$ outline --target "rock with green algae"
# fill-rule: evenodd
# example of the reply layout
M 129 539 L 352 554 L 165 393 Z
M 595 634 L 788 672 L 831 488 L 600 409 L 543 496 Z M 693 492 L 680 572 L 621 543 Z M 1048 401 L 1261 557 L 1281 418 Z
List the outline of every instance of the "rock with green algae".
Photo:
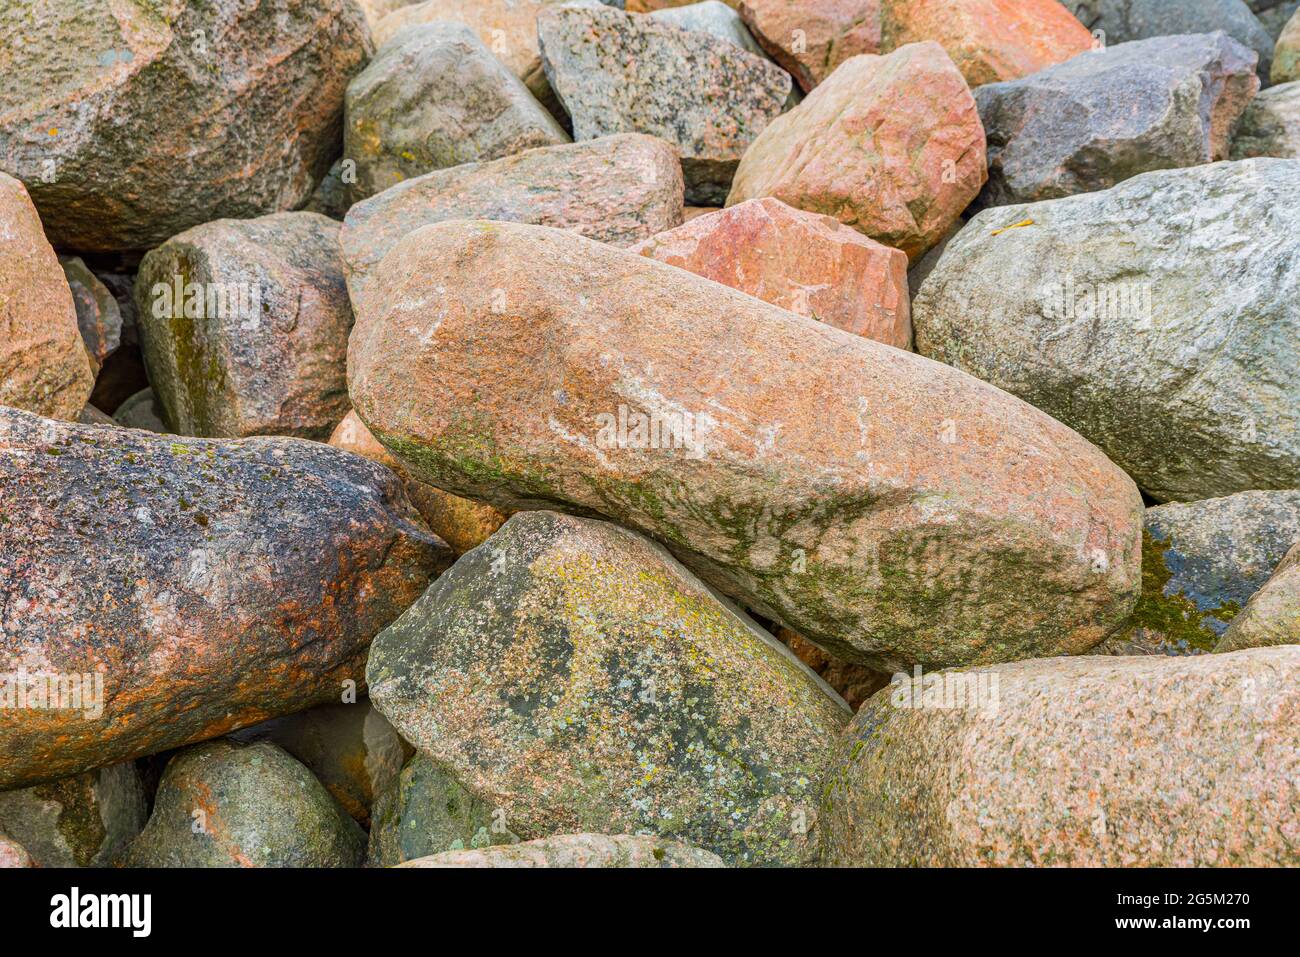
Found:
M 128 867 L 352 867 L 361 864 L 366 835 L 307 768 L 277 746 L 265 741 L 244 745 L 223 739 L 188 748 L 172 759 L 164 772 L 148 824 L 128 849 L 123 860 Z
M 494 808 L 477 799 L 456 782 L 453 776 L 437 767 L 428 757 L 417 754 L 409 760 L 398 778 L 377 796 L 372 818 L 367 855 L 367 866 L 387 867 L 448 851 L 471 849 L 518 842 L 518 837 L 508 830 L 501 815 L 494 816 Z
M 21 789 L 0 792 L 0 831 L 21 845 L 29 854 L 35 866 L 46 868 L 112 866 L 119 852 L 145 827 L 147 807 L 143 783 L 134 762 L 123 762 L 52 782 Z
M 950 671 L 894 683 L 865 703 L 837 745 L 822 805 L 824 863 L 831 866 L 1297 866 L 1300 854 L 1300 647 L 1291 646 L 1194 657 L 1066 657 L 998 665 L 975 672 Z
M 651 836 L 639 835 L 569 834 L 539 839 L 515 845 L 450 851 L 402 863 L 399 867 L 410 868 L 672 868 L 693 867 L 718 868 L 726 866 L 717 855 L 701 849 Z
M 1297 543 L 1288 553 L 1269 580 L 1255 595 L 1227 629 L 1215 652 L 1228 652 L 1248 648 L 1300 644 L 1300 537 Z
M 373 645 L 367 673 L 372 699 L 404 736 L 486 805 L 507 829 L 525 839 L 588 830 L 645 831 L 705 848 L 736 865 L 796 865 L 810 863 L 817 854 L 815 806 L 829 747 L 850 713 L 842 700 L 783 646 L 679 565 L 662 547 L 612 524 L 549 512 L 515 514 L 489 541 L 467 554 Z

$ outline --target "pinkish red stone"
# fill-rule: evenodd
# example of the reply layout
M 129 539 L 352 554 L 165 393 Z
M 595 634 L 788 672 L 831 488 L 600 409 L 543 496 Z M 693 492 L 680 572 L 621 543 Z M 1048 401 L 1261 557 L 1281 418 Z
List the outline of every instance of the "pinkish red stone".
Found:
M 820 83 L 843 61 L 855 55 L 881 52 L 881 0 L 742 0 L 736 8 L 755 39 L 776 62 L 792 74 L 802 89 L 808 91 Z
M 707 214 L 643 241 L 628 249 L 731 287 L 798 314 L 898 348 L 910 349 L 911 333 L 906 254 L 872 240 L 828 216 L 796 210 L 768 196 Z

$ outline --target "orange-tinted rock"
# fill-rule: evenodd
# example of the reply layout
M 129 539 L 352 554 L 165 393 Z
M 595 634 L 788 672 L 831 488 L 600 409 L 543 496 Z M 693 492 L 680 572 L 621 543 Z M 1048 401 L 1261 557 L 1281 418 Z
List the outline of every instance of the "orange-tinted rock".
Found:
M 30 856 L 24 848 L 16 842 L 0 834 L 0 869 L 13 868 L 32 868 L 34 864 Z
M 790 72 L 803 90 L 809 91 L 827 77 L 841 62 L 855 55 L 879 53 L 881 48 L 881 0 L 740 0 L 738 11 L 756 40 L 777 63 Z
M 23 184 L 0 171 L 0 404 L 62 419 L 75 420 L 91 394 L 94 383 L 91 362 L 80 333 L 73 299 L 61 266 L 44 233 L 40 220 Z
M 747 202 L 693 219 L 688 223 L 643 241 L 629 250 L 711 279 L 788 310 L 901 349 L 910 349 L 911 333 L 906 254 L 868 238 L 828 216 L 803 212 L 770 197 Z
M 935 42 L 910 45 L 887 56 L 862 55 L 845 61 L 797 107 L 773 121 L 749 147 L 739 165 L 726 205 L 770 195 L 795 208 L 827 214 L 883 243 L 903 250 L 913 262 L 939 241 L 980 190 L 987 177 L 984 131 L 972 95 L 947 54 Z
M 855 711 L 873 694 L 890 683 L 890 676 L 883 672 L 836 658 L 790 629 L 782 627 L 774 630 L 774 636 L 786 645 L 805 664 L 817 674 L 844 699 L 847 704 Z
M 883 0 L 882 44 L 884 50 L 893 50 L 905 45 L 928 40 L 941 43 L 972 87 L 987 83 L 1015 79 L 1064 61 L 1093 47 L 1092 33 L 1057 0 Z
M 121 342 L 122 318 L 120 306 L 112 293 L 86 265 L 81 258 L 73 256 L 60 256 L 59 260 L 72 295 L 79 328 L 96 373 L 111 353 L 117 349 Z

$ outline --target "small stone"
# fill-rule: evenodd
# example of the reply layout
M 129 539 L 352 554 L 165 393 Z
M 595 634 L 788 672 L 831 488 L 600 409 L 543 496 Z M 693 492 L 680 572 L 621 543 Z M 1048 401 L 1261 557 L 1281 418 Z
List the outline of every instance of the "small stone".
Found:
M 516 845 L 447 852 L 404 863 L 400 867 L 419 868 L 527 868 L 544 867 L 567 868 L 718 868 L 726 866 L 718 856 L 707 851 L 659 838 L 639 835 L 574 834 L 553 836 Z
M 1218 646 L 1214 649 L 1216 653 L 1236 651 L 1241 649 L 1300 644 L 1300 535 L 1295 544 L 1281 562 L 1270 579 L 1253 597 L 1228 628 Z
M 759 43 L 778 64 L 792 74 L 800 87 L 807 93 L 821 82 L 844 61 L 856 55 L 880 53 L 881 47 L 881 0 L 741 0 L 738 5 L 739 14 Z
M 113 418 L 117 424 L 127 428 L 140 429 L 160 434 L 175 434 L 163 421 L 164 411 L 151 387 L 131 395 L 117 410 Z
M 60 256 L 59 260 L 71 292 L 81 335 L 96 371 L 120 344 L 122 328 L 121 310 L 115 297 L 78 256 Z
M 140 776 L 133 762 L 123 762 L 37 786 L 0 792 L 0 831 L 21 844 L 38 868 L 111 867 L 124 847 L 142 831 L 147 817 L 146 797 Z
M 1255 97 L 1247 108 L 1235 132 L 1231 148 L 1233 160 L 1255 157 L 1272 157 L 1288 159 L 1300 159 L 1300 82 L 1288 82 L 1265 90 Z
M 1270 77 L 1273 84 L 1280 84 L 1300 80 L 1300 10 L 1297 10 L 1282 31 L 1276 43 Z

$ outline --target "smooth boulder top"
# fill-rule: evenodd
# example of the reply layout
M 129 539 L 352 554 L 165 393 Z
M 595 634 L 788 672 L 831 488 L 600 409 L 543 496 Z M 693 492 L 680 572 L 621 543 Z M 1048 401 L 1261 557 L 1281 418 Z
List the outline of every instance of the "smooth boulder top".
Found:
M 638 835 L 576 834 L 554 836 L 511 846 L 457 850 L 421 858 L 398 865 L 407 868 L 498 868 L 502 867 L 613 868 L 672 868 L 691 867 L 720 868 L 726 866 L 717 856 L 707 851 L 654 837 Z

